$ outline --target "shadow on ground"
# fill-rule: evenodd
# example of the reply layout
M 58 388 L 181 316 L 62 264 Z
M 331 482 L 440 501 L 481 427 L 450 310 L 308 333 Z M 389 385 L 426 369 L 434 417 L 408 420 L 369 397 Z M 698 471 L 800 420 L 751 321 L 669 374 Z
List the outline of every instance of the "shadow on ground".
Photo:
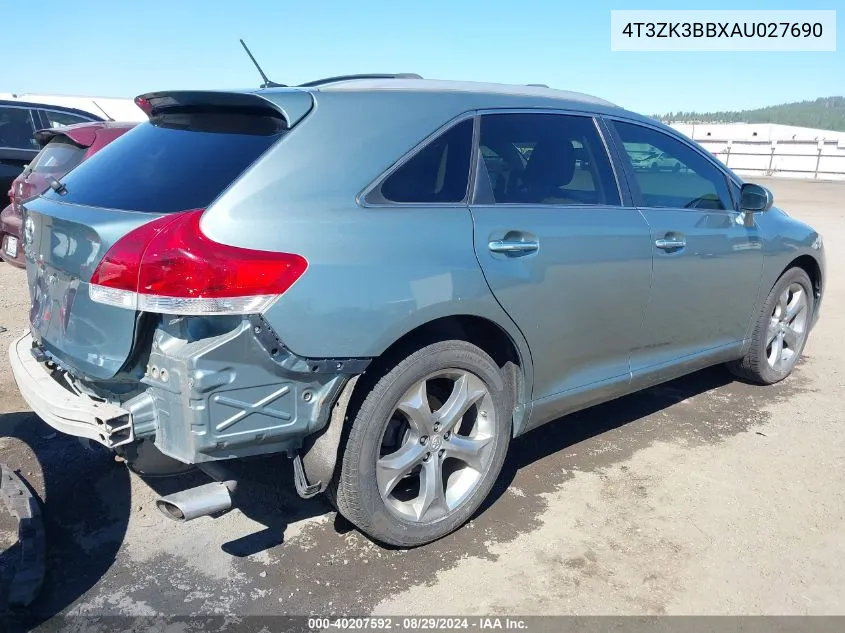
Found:
M 428 547 L 405 552 L 376 547 L 377 562 L 372 545 L 341 517 L 336 517 L 332 529 L 312 524 L 311 548 L 281 549 L 288 524 L 327 513 L 331 508 L 322 497 L 304 502 L 295 494 L 290 463 L 283 455 L 232 464 L 240 482 L 236 499 L 240 512 L 265 528 L 251 534 L 239 536 L 221 545 L 224 552 L 232 556 L 235 568 L 251 577 L 256 573 L 253 556 L 267 551 L 285 564 L 270 566 L 253 588 L 283 594 L 303 588 L 296 606 L 301 613 L 327 597 L 320 592 L 329 572 L 336 608 L 343 609 L 346 592 L 356 611 L 366 610 L 387 592 L 420 582 L 464 555 L 485 556 L 488 540 L 506 541 L 535 526 L 545 502 L 537 496 L 566 480 L 565 469 L 592 470 L 624 459 L 656 438 L 673 439 L 684 433 L 708 442 L 743 431 L 755 420 L 731 412 L 756 407 L 753 393 L 773 393 L 733 381 L 724 368 L 716 367 L 574 414 L 533 431 L 513 441 L 500 479 L 471 525 Z M 103 450 L 88 451 L 76 440 L 53 433 L 31 414 L 17 413 L 0 416 L 0 436 L 15 438 L 28 447 L 38 464 L 25 465 L 22 449 L 4 458 L 12 467 L 21 469 L 45 501 L 48 571 L 42 595 L 35 607 L 38 623 L 66 610 L 109 573 L 126 533 L 132 510 L 129 471 Z M 209 481 L 205 475 L 195 472 L 173 478 L 144 480 L 160 495 Z M 716 392 L 705 422 L 699 407 L 674 407 L 670 416 L 653 415 L 704 392 Z M 613 451 L 586 456 L 583 447 L 602 442 L 596 436 L 613 435 Z M 157 580 L 142 595 L 156 595 L 168 571 L 151 567 L 147 572 Z M 106 585 L 111 585 L 144 570 L 116 569 Z M 525 496 L 504 495 L 519 474 Z M 397 573 L 396 556 L 404 558 L 401 568 L 415 570 L 413 577 Z M 264 609 L 261 605 L 245 599 L 243 609 Z M 556 453 L 554 468 L 538 463 Z M 363 564 L 347 566 L 344 557 L 362 559 Z M 42 473 L 43 481 L 26 473 L 37 470 Z M 171 605 L 156 604 L 156 609 L 165 613 Z M 744 406 L 738 408 L 733 400 L 739 398 Z M 622 426 L 628 427 L 618 434 L 611 433 Z M 372 588 L 372 599 L 364 595 Z
M 117 467 L 112 457 L 103 450 L 89 449 L 75 439 L 56 433 L 31 413 L 0 414 L 0 437 L 3 441 L 2 459 L 12 469 L 17 471 L 37 495 L 42 506 L 46 543 L 46 575 L 41 592 L 34 606 L 32 619 L 29 624 L 34 625 L 63 610 L 97 583 L 109 569 L 114 561 L 125 533 L 131 511 L 129 477 L 125 468 Z
M 489 496 L 479 510 L 479 514 L 495 503 L 511 484 L 520 469 L 567 448 L 617 428 L 634 423 L 675 404 L 700 394 L 714 390 L 734 382 L 733 378 L 724 367 L 717 366 L 688 375 L 670 382 L 574 413 L 537 428 L 514 440 L 501 474 Z M 591 466 L 599 465 L 595 460 L 591 460 Z M 618 461 L 619 456 L 614 456 L 613 461 Z

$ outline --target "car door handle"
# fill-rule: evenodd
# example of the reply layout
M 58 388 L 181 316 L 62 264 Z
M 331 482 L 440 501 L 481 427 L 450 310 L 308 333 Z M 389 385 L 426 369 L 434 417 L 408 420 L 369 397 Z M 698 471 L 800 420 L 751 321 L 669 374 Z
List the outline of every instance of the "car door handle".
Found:
M 529 241 L 505 240 L 495 240 L 488 242 L 488 249 L 492 252 L 501 253 L 524 254 L 535 252 L 539 249 L 539 242 L 535 240 Z
M 660 249 L 665 250 L 673 250 L 683 248 L 686 246 L 686 240 L 683 238 L 673 237 L 671 238 L 662 238 L 655 240 L 655 246 Z

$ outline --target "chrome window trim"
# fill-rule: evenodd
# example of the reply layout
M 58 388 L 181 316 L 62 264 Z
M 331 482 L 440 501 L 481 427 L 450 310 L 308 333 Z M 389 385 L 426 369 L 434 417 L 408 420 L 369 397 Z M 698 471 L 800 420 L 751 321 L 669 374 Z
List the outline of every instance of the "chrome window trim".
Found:
M 432 141 L 450 129 L 476 116 L 476 110 L 464 112 L 449 120 L 421 140 L 363 189 L 356 197 L 357 204 L 364 208 L 406 207 L 427 208 L 432 207 L 455 208 L 466 208 L 472 192 L 473 176 L 472 170 L 475 164 L 475 159 L 472 154 L 476 144 L 477 124 L 473 122 L 473 131 L 471 140 L 469 172 L 467 176 L 467 190 L 462 200 L 457 202 L 412 202 L 372 201 L 367 199 L 371 194 L 380 188 L 386 179 L 403 166 Z
M 87 116 L 80 114 L 76 112 L 68 112 L 64 110 L 53 107 L 42 107 L 38 106 L 40 107 L 34 108 L 40 111 L 53 112 L 61 114 L 65 114 L 78 117 L 83 119 L 88 122 L 100 122 L 100 120 L 95 118 L 91 118 L 92 115 Z
M 598 207 L 629 208 L 625 204 L 625 200 L 621 186 L 619 176 L 616 170 L 612 154 L 598 120 L 601 115 L 593 111 L 552 108 L 545 107 L 541 108 L 498 108 L 482 109 L 477 111 L 479 122 L 479 142 L 480 140 L 480 122 L 483 116 L 489 114 L 550 114 L 587 117 L 591 119 L 605 153 L 616 186 L 619 202 L 615 204 L 608 203 L 598 204 L 545 204 L 523 203 L 483 203 L 475 204 L 471 200 L 471 204 L 480 208 L 496 206 L 521 208 L 528 207 L 544 207 L 565 209 L 570 208 L 593 208 Z M 474 150 L 480 147 L 477 141 Z
M 42 110 L 59 113 L 68 114 L 85 118 L 90 122 L 99 122 L 102 120 L 94 117 L 96 116 L 84 111 L 74 109 L 70 112 L 58 106 L 43 105 L 38 103 L 31 105 L 22 105 L 3 103 L 5 104 L 0 104 L 0 108 L 5 108 L 26 109 L 31 111 L 36 110 Z

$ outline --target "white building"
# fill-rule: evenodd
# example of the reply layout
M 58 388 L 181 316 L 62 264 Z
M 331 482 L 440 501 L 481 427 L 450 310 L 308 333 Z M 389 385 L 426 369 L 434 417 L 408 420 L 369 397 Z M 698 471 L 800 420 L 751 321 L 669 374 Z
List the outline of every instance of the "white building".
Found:
M 776 124 L 724 123 L 690 123 L 678 122 L 669 124 L 674 128 L 697 141 L 716 140 L 752 141 L 808 141 L 812 142 L 825 141 L 836 141 L 845 146 L 845 132 L 840 132 L 803 127 Z

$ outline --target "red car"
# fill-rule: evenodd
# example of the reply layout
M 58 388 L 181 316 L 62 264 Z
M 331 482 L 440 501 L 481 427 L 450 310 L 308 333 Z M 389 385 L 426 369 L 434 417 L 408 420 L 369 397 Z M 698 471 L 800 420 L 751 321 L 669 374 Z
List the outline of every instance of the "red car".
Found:
M 42 149 L 23 172 L 14 180 L 8 193 L 11 202 L 0 214 L 0 258 L 17 267 L 25 268 L 25 259 L 21 246 L 22 202 L 43 192 L 55 181 L 59 180 L 73 168 L 134 127 L 137 123 L 128 123 L 109 121 L 99 121 L 51 128 L 38 131 L 34 136 Z

